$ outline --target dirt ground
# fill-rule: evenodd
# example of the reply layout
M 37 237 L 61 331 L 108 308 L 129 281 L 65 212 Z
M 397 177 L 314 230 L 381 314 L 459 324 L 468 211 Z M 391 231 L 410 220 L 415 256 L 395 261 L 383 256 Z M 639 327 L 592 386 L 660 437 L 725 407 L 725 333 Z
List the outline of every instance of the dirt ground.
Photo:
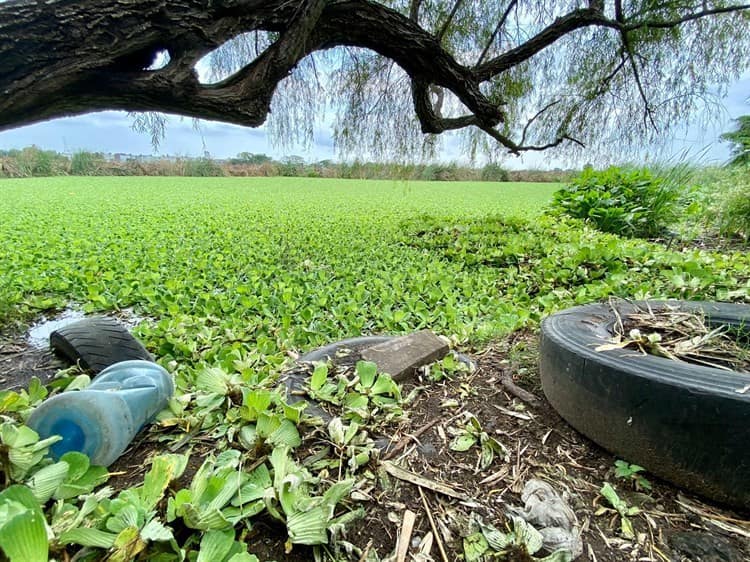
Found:
M 458 499 L 383 473 L 382 459 L 372 461 L 367 468 L 377 476 L 364 504 L 366 516 L 348 527 L 343 539 L 365 551 L 351 557 L 365 561 L 367 552 L 377 552 L 381 559 L 394 552 L 405 513 L 411 510 L 416 516 L 411 538 L 410 554 L 415 555 L 422 541 L 431 531 L 434 541 L 428 560 L 462 560 L 462 533 L 471 512 L 503 530 L 508 506 L 522 506 L 520 491 L 531 477 L 545 480 L 566 498 L 578 519 L 585 551 L 578 560 L 592 561 L 737 562 L 750 559 L 750 514 L 723 509 L 647 474 L 654 490 L 644 495 L 613 475 L 615 458 L 568 426 L 544 399 L 538 376 L 538 335 L 523 330 L 470 355 L 478 364 L 475 372 L 438 383 L 418 380 L 404 388 L 404 396 L 414 385 L 422 388 L 407 410 L 407 419 L 390 437 L 395 445 L 382 455 L 400 467 L 436 483 L 447 485 L 463 499 Z M 0 388 L 19 388 L 33 375 L 45 381 L 66 365 L 47 351 L 30 349 L 18 330 L 0 334 Z M 459 453 L 450 450 L 448 429 L 463 412 L 471 412 L 482 424 L 482 429 L 506 446 L 507 461 L 499 454 L 487 470 L 478 470 L 478 447 Z M 291 553 L 284 553 L 285 531 L 275 522 L 260 519 L 244 537 L 259 560 L 313 560 L 311 549 L 295 546 Z M 165 451 L 152 434 L 142 434 L 110 470 L 115 474 L 109 483 L 119 487 L 140 483 L 150 454 Z M 640 506 L 640 513 L 631 517 L 637 539 L 625 541 L 620 534 L 619 519 L 610 511 L 596 516 L 597 509 L 608 506 L 598 492 L 606 481 L 614 484 L 628 504 Z M 193 454 L 185 480 L 201 463 L 200 455 L 213 450 L 210 440 L 192 440 Z M 697 537 L 702 546 L 689 548 L 684 545 Z M 446 409 L 445 405 L 454 400 L 455 406 Z

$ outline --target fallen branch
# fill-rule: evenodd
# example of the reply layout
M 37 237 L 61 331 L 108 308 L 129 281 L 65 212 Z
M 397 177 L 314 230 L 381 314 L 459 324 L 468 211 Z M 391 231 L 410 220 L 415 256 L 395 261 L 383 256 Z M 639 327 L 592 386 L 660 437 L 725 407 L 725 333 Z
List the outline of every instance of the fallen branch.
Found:
M 541 403 L 540 399 L 533 394 L 517 386 L 513 380 L 511 375 L 507 374 L 503 374 L 500 381 L 502 386 L 511 394 L 526 403 L 533 406 L 539 406 Z
M 425 478 L 402 468 L 389 461 L 383 461 L 381 464 L 387 473 L 396 478 L 403 481 L 409 482 L 416 485 L 450 497 L 464 501 L 469 500 L 468 496 L 444 484 Z

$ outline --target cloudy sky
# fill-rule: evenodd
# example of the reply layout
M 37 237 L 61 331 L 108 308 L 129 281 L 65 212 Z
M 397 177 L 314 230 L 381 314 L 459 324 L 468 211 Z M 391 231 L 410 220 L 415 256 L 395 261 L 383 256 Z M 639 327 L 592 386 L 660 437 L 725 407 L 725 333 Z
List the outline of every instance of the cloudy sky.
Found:
M 123 112 L 101 112 L 75 117 L 58 119 L 6 131 L 0 133 L 0 149 L 20 148 L 34 144 L 42 148 L 66 152 L 84 150 L 115 153 L 154 154 L 149 135 L 134 132 L 131 128 L 132 120 Z M 170 117 L 165 138 L 157 153 L 181 156 L 198 156 L 207 151 L 212 157 L 221 158 L 231 157 L 241 152 L 264 153 L 278 158 L 294 154 L 302 156 L 311 161 L 336 158 L 330 131 L 321 128 L 315 132 L 314 144 L 310 147 L 274 147 L 264 128 L 253 129 L 213 122 L 202 122 L 196 130 L 191 119 Z M 689 123 L 684 129 L 675 131 L 672 137 L 664 141 L 663 156 L 682 154 L 701 155 L 700 160 L 705 163 L 726 161 L 730 148 L 719 140 L 719 135 L 732 127 L 732 119 L 744 114 L 750 114 L 750 74 L 746 74 L 730 88 L 723 102 L 725 109 L 717 122 L 707 127 Z M 504 163 L 512 168 L 551 168 L 564 165 L 549 154 L 533 154 L 522 159 L 511 157 Z M 444 140 L 439 160 L 466 162 L 456 138 L 449 137 Z

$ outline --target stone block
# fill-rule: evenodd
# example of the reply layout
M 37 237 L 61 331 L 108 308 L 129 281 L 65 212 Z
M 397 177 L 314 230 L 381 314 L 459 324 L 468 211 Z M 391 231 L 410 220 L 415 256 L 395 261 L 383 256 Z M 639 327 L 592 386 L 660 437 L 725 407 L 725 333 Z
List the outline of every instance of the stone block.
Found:
M 374 362 L 378 367 L 378 371 L 390 374 L 394 380 L 401 382 L 410 376 L 418 368 L 442 359 L 449 352 L 449 347 L 446 342 L 427 329 L 407 335 L 364 349 L 361 353 L 362 359 Z

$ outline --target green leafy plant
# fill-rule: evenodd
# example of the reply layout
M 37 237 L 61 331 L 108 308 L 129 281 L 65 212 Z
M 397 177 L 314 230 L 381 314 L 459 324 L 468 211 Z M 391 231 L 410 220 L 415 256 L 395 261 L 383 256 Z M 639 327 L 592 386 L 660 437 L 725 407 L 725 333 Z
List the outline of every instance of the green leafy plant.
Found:
M 543 538 L 542 534 L 522 518 L 515 516 L 510 517 L 511 524 L 506 532 L 502 532 L 492 525 L 483 521 L 480 517 L 473 515 L 469 526 L 475 531 L 463 538 L 463 549 L 466 562 L 481 562 L 488 559 L 520 559 L 538 562 L 570 562 L 573 558 L 569 551 L 561 549 L 541 558 L 535 556 L 543 546 Z
M 178 551 L 172 530 L 162 522 L 157 512 L 157 506 L 162 499 L 169 484 L 181 475 L 187 464 L 187 455 L 158 455 L 153 459 L 150 470 L 146 474 L 142 485 L 122 490 L 115 499 L 108 499 L 113 490 L 107 488 L 96 494 L 81 495 L 84 501 L 80 510 L 68 504 L 61 504 L 58 512 L 53 517 L 53 528 L 58 535 L 57 542 L 62 545 L 72 543 L 87 547 L 109 550 L 108 560 L 124 562 L 134 559 L 152 543 L 168 543 L 167 550 Z
M 350 380 L 342 374 L 338 375 L 335 383 L 329 379 L 329 369 L 327 365 L 322 363 L 316 366 L 311 376 L 309 389 L 311 396 L 315 399 L 327 402 L 342 407 L 342 416 L 347 419 L 362 424 L 380 412 L 385 415 L 380 416 L 381 422 L 385 423 L 402 415 L 400 404 L 402 399 L 399 386 L 388 374 L 382 373 L 378 374 L 376 363 L 364 361 L 358 361 L 355 366 L 354 378 Z
M 478 444 L 480 448 L 479 470 L 484 470 L 492 464 L 496 454 L 501 454 L 507 456 L 507 451 L 501 443 L 482 430 L 481 424 L 475 416 L 471 414 L 466 414 L 467 423 L 459 427 L 449 427 L 448 431 L 454 436 L 449 446 L 451 450 L 461 452 L 467 451 L 474 446 Z
M 680 196 L 679 186 L 673 185 L 662 177 L 655 175 L 647 168 L 633 169 L 611 167 L 602 171 L 596 171 L 591 168 L 587 168 L 562 189 L 555 193 L 552 207 L 572 217 L 589 221 L 601 231 L 635 237 L 649 238 L 663 235 L 667 227 L 677 219 L 679 210 Z
M 317 366 L 312 378 L 320 386 L 310 392 L 342 422 L 310 432 L 296 426 L 307 421 L 299 405 L 288 406 L 275 386 L 291 355 L 357 334 L 400 333 L 426 327 L 473 347 L 518 329 L 535 327 L 542 316 L 575 304 L 604 300 L 613 294 L 629 298 L 658 297 L 729 301 L 750 301 L 750 255 L 691 249 L 669 250 L 663 245 L 602 233 L 579 219 L 541 214 L 557 186 L 549 184 L 441 184 L 388 184 L 351 181 L 262 178 L 249 187 L 230 178 L 104 178 L 62 177 L 3 182 L 0 203 L 0 325 L 26 325 L 42 311 L 61 310 L 73 302 L 86 312 L 132 309 L 143 318 L 134 333 L 174 375 L 177 390 L 167 409 L 161 412 L 150 436 L 163 449 L 208 442 L 216 449 L 211 463 L 191 481 L 183 475 L 177 490 L 166 489 L 151 519 L 136 498 L 76 479 L 66 482 L 68 471 L 45 457 L 48 444 L 21 430 L 0 435 L 6 487 L 17 484 L 34 487 L 41 501 L 50 493 L 36 473 L 71 486 L 69 498 L 49 497 L 44 508 L 49 527 L 50 556 L 61 560 L 83 545 L 97 557 L 116 547 L 123 557 L 130 545 L 145 545 L 137 557 L 170 562 L 179 556 L 154 519 L 169 529 L 181 528 L 178 547 L 189 561 L 216 542 L 224 550 L 234 529 L 233 550 L 254 518 L 275 509 L 283 526 L 288 518 L 274 487 L 275 471 L 263 458 L 281 447 L 301 471 L 289 467 L 287 476 L 304 480 L 308 498 L 320 498 L 336 479 L 369 478 L 369 437 L 402 408 L 395 393 L 377 393 L 379 376 Z M 29 389 L 0 392 L 0 412 L 16 426 L 42 397 L 45 387 L 33 383 Z M 86 387 L 90 378 L 71 368 L 46 386 L 49 393 Z M 331 536 L 358 512 L 343 498 L 323 533 L 316 529 L 315 537 Z M 476 439 L 464 457 L 475 455 L 480 464 L 481 432 L 466 419 L 460 426 Z M 117 533 L 106 526 L 112 511 L 135 518 Z M 300 461 L 293 445 L 308 434 L 319 438 Z M 430 373 L 442 381 L 453 376 L 451 355 Z M 220 482 L 234 489 L 237 479 L 241 485 L 226 503 L 215 495 Z M 363 177 L 378 172 L 361 164 L 349 166 Z M 262 512 L 236 520 L 238 510 Z M 366 496 L 368 488 L 355 486 L 351 494 Z M 304 513 L 305 499 L 289 514 Z M 218 456 L 228 448 L 238 451 L 228 458 Z
M 634 539 L 635 533 L 630 518 L 640 513 L 640 509 L 635 506 L 629 506 L 626 501 L 620 498 L 615 490 L 609 483 L 605 483 L 600 490 L 601 496 L 607 500 L 611 507 L 601 507 L 596 511 L 596 515 L 601 515 L 607 513 L 614 513 L 615 517 L 619 517 L 622 536 L 628 539 Z
M 73 498 L 89 493 L 108 480 L 109 474 L 106 468 L 101 466 L 91 465 L 88 457 L 82 453 L 71 451 L 63 454 L 58 462 L 44 467 L 35 472 L 27 481 L 27 485 L 40 503 L 44 504 L 51 498 L 62 500 Z
M 340 468 L 344 459 L 348 474 L 353 474 L 359 467 L 368 463 L 375 445 L 365 432 L 357 422 L 352 421 L 348 426 L 344 425 L 340 417 L 334 417 L 329 423 L 327 429 L 331 442 L 335 448 L 334 458 L 326 461 L 326 465 L 332 468 Z
M 54 436 L 41 440 L 36 432 L 24 425 L 17 425 L 11 422 L 5 422 L 0 427 L 0 460 L 6 483 L 23 481 L 36 465 L 46 457 L 50 446 L 60 440 L 60 436 Z
M 186 527 L 205 531 L 229 529 L 241 519 L 261 512 L 265 507 L 262 501 L 250 499 L 239 492 L 251 476 L 239 469 L 241 454 L 238 450 L 229 449 L 220 453 L 215 457 L 210 455 L 203 463 L 194 476 L 189 487 L 177 491 L 174 497 L 169 499 L 167 521 L 172 521 L 181 517 Z
M 270 514 L 286 523 L 290 543 L 313 545 L 328 543 L 328 529 L 334 522 L 334 511 L 337 504 L 349 495 L 355 482 L 353 479 L 340 480 L 331 485 L 321 496 L 310 496 L 310 486 L 316 481 L 306 471 L 291 459 L 288 448 L 278 447 L 271 453 L 270 460 L 273 471 L 273 495 L 265 495 L 266 504 Z
M 0 548 L 11 562 L 46 562 L 48 558 L 48 542 L 45 518 L 38 502 L 29 489 L 21 485 L 13 485 L 0 492 Z
M 721 139 L 728 142 L 733 145 L 731 150 L 732 156 L 729 164 L 739 166 L 750 164 L 750 115 L 743 115 L 734 120 L 736 123 L 736 129 L 721 135 Z
M 626 461 L 620 460 L 615 460 L 615 476 L 632 482 L 636 490 L 652 490 L 652 485 L 641 473 L 646 470 L 639 465 L 631 464 Z

